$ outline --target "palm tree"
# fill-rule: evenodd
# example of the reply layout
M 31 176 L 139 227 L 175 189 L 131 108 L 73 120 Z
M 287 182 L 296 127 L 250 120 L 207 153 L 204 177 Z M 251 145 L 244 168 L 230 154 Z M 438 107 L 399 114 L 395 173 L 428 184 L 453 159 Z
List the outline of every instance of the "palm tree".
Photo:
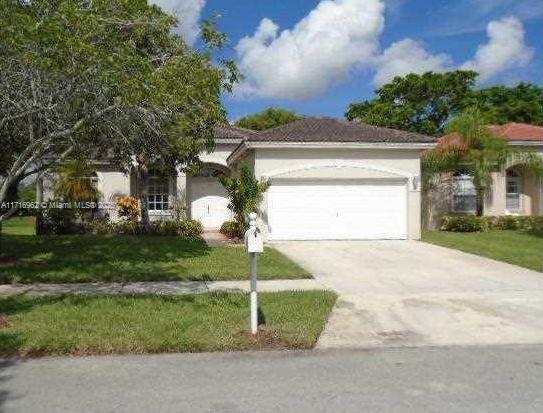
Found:
M 476 214 L 482 217 L 484 210 L 484 200 L 491 186 L 493 172 L 503 171 L 511 160 L 525 164 L 530 171 L 538 176 L 543 176 L 543 159 L 535 154 L 516 150 L 510 145 L 506 139 L 498 135 L 486 126 L 484 118 L 478 109 L 468 109 L 450 122 L 446 130 L 454 138 L 423 155 L 423 167 L 424 183 L 428 184 L 437 174 L 456 172 L 461 172 L 472 177 L 476 193 Z
M 93 180 L 96 175 L 95 171 L 85 160 L 76 159 L 63 164 L 58 168 L 59 178 L 55 186 L 55 193 L 65 201 L 73 203 L 86 202 L 96 202 L 100 199 L 100 194 Z
M 222 175 L 219 179 L 221 183 L 229 194 L 230 201 L 228 208 L 233 211 L 239 235 L 242 235 L 247 225 L 247 217 L 249 213 L 256 212 L 258 208 L 263 195 L 270 185 L 270 182 L 260 182 L 255 178 L 251 169 L 245 164 L 241 164 L 239 168 L 239 175 L 233 176 Z

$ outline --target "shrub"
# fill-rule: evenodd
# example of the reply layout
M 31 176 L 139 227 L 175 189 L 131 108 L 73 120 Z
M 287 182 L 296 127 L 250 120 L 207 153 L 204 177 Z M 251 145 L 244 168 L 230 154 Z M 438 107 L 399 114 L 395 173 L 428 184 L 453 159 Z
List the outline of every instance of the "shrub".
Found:
M 179 235 L 180 229 L 179 221 L 173 220 L 162 220 L 156 221 L 151 223 L 150 231 L 152 235 L 171 236 Z
M 74 210 L 70 208 L 66 208 L 58 206 L 60 207 L 53 206 L 49 207 L 43 211 L 42 232 L 44 234 L 64 235 L 73 234 L 79 234 L 84 232 L 83 226 L 77 222 L 76 214 Z
M 130 196 L 122 196 L 116 199 L 117 209 L 118 215 L 122 218 L 129 221 L 137 221 L 140 213 L 140 208 L 139 201 L 137 198 Z
M 479 232 L 491 230 L 521 230 L 536 234 L 543 234 L 543 216 L 485 216 L 481 217 L 470 215 L 460 216 L 444 216 L 440 230 L 444 231 L 459 232 Z
M 539 215 L 541 216 L 535 216 L 527 217 L 523 220 L 522 229 L 531 233 L 539 235 L 543 235 L 543 216 Z
M 147 231 L 144 226 L 139 222 L 133 221 L 110 222 L 106 220 L 97 220 L 87 226 L 87 231 L 99 235 L 106 235 L 110 234 L 123 235 L 145 235 L 168 236 L 180 236 L 186 238 L 196 238 L 200 236 L 203 231 L 202 225 L 199 221 L 189 220 L 178 221 L 176 220 L 163 220 L 152 222 L 150 227 Z
M 501 217 L 496 217 L 493 223 L 494 229 L 503 230 L 516 230 L 521 229 L 522 225 L 523 217 L 515 216 L 499 216 Z
M 490 229 L 490 220 L 486 217 L 482 217 L 470 215 L 463 216 L 445 216 L 443 219 L 442 224 L 440 229 L 443 231 L 460 232 L 477 232 L 486 231 Z
M 227 221 L 222 224 L 220 231 L 221 233 L 229 238 L 243 238 L 243 234 L 240 230 L 239 225 L 237 221 Z
M 196 220 L 184 220 L 179 222 L 180 224 L 180 235 L 181 235 L 187 238 L 196 238 L 200 236 L 203 232 L 203 226 L 201 222 Z

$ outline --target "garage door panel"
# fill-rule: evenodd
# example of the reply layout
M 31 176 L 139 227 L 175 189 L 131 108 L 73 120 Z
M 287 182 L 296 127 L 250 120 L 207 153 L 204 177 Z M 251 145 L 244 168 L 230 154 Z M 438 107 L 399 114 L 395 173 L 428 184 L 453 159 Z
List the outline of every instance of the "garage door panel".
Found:
M 318 184 L 284 184 L 272 185 L 268 197 L 268 213 L 272 239 L 406 239 L 407 227 L 406 187 L 404 182 L 398 183 L 369 184 L 348 182 L 350 183 Z

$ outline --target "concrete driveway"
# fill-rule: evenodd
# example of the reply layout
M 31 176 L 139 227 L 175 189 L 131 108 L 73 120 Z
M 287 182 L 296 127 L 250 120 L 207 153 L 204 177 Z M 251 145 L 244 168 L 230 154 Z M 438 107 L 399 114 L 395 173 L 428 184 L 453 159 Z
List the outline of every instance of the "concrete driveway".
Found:
M 338 293 L 340 297 L 317 346 L 319 348 L 361 348 L 384 347 L 543 343 L 543 273 L 533 271 L 453 250 L 416 241 L 320 241 L 278 243 L 273 246 L 313 273 L 317 281 Z

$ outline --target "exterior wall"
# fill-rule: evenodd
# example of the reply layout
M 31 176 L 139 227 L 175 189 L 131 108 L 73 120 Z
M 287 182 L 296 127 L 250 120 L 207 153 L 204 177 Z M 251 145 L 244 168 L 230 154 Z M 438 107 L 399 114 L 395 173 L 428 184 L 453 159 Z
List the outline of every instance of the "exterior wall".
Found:
M 200 158 L 202 162 L 207 163 L 215 163 L 227 166 L 227 161 L 226 161 L 228 157 L 238 145 L 237 143 L 216 143 L 214 152 L 208 153 L 204 153 L 200 154 Z
M 487 196 L 485 200 L 485 205 L 484 214 L 490 216 L 498 216 L 505 215 L 506 211 L 506 175 L 503 173 L 492 173 L 492 185 L 490 193 Z
M 303 177 L 295 174 L 288 175 L 289 170 L 302 172 L 304 166 L 312 166 L 311 170 L 314 178 L 335 178 L 346 179 L 350 178 L 363 179 L 378 179 L 387 177 L 404 178 L 408 187 L 408 238 L 413 239 L 420 239 L 421 213 L 421 207 L 420 184 L 415 190 L 410 177 L 420 178 L 420 150 L 388 149 L 380 149 L 302 148 L 268 148 L 249 151 L 245 159 L 249 160 L 254 159 L 254 171 L 257 178 L 264 179 L 279 172 L 287 173 L 289 178 Z M 267 231 L 267 197 L 265 194 L 262 206 L 262 218 L 260 224 L 263 229 Z M 339 168 L 330 168 L 330 165 L 341 164 L 350 165 Z M 376 176 L 377 172 L 385 175 Z
M 109 167 L 99 167 L 96 172 L 98 180 L 97 187 L 101 194 L 100 205 L 100 213 L 104 214 L 107 213 L 113 220 L 117 219 L 115 200 L 118 196 L 129 195 L 131 194 L 131 180 L 130 175 L 123 172 L 115 168 Z

